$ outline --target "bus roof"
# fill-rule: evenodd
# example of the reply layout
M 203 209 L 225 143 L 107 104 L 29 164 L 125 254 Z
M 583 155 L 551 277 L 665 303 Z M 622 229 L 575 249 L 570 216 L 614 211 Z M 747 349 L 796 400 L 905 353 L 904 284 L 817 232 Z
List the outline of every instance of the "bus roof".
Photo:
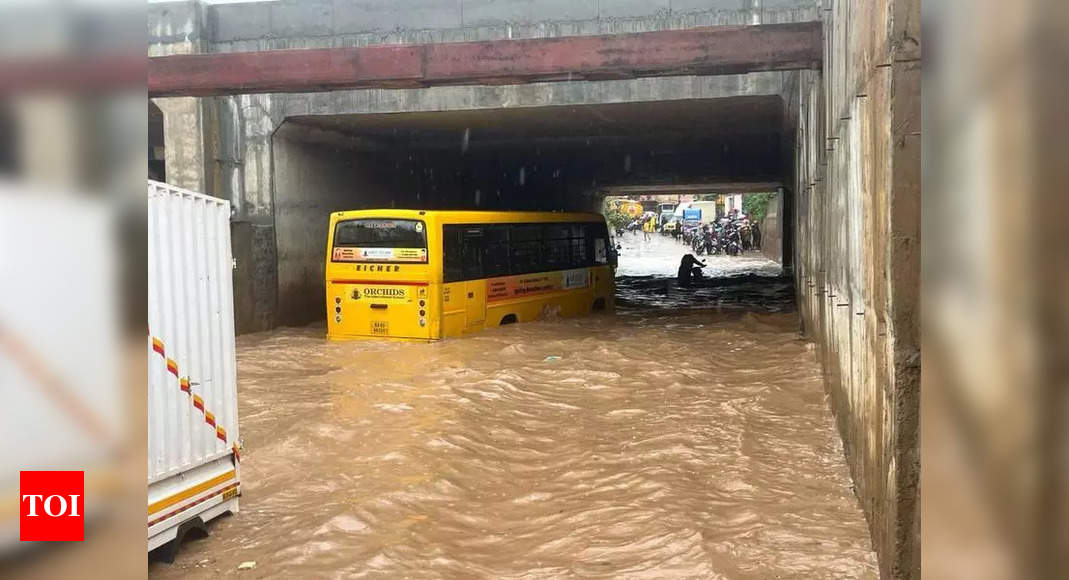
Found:
M 331 213 L 332 217 L 339 219 L 380 218 L 409 219 L 431 218 L 437 221 L 454 222 L 473 222 L 478 223 L 535 221 L 542 222 L 581 221 L 591 221 L 604 222 L 604 215 L 593 212 L 568 212 L 522 211 L 474 210 L 435 210 L 389 209 L 378 209 L 352 210 Z

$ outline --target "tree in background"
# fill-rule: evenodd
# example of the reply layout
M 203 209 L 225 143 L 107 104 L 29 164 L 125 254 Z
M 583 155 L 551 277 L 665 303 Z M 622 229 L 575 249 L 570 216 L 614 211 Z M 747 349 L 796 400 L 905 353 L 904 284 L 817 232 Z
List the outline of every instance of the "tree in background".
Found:
M 603 204 L 603 208 L 602 212 L 605 217 L 610 229 L 616 229 L 625 227 L 632 220 L 628 216 L 622 213 L 619 209 L 619 204 L 610 203 L 610 199 L 606 198 Z
M 777 193 L 771 192 L 769 193 L 762 193 L 747 195 L 743 197 L 743 213 L 747 215 L 752 222 L 761 223 L 767 214 L 767 209 L 769 204 L 775 197 Z

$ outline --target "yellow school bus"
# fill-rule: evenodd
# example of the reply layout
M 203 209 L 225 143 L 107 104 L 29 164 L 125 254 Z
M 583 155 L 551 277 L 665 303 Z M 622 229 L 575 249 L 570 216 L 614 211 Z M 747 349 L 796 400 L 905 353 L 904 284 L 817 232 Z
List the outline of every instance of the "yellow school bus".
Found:
M 325 272 L 328 340 L 375 338 L 433 340 L 477 331 L 489 327 L 555 316 L 575 316 L 613 308 L 615 255 L 603 215 L 590 213 L 391 210 L 390 209 L 335 212 L 330 218 Z

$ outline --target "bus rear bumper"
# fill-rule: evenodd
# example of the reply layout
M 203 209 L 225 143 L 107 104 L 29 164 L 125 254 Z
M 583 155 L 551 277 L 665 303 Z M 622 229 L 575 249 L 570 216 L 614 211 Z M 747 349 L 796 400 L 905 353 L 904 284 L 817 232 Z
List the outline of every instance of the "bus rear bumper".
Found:
M 327 333 L 326 340 L 334 342 L 359 341 L 384 341 L 407 342 L 419 342 L 426 343 L 439 341 L 441 339 L 437 337 L 401 337 L 367 334 L 347 334 Z

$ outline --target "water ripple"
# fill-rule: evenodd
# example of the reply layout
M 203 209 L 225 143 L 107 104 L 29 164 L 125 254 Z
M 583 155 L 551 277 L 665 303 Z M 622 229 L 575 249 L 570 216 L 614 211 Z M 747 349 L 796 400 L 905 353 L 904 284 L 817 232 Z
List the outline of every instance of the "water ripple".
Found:
M 695 310 L 649 312 L 517 325 L 436 344 L 326 343 L 320 329 L 291 329 L 239 338 L 244 493 L 241 513 L 213 525 L 213 538 L 187 544 L 174 565 L 152 565 L 154 577 L 215 577 L 246 560 L 257 560 L 256 578 L 875 578 L 877 574 L 864 520 L 854 498 L 833 421 L 824 403 L 819 368 L 808 346 L 797 339 L 795 314 Z

